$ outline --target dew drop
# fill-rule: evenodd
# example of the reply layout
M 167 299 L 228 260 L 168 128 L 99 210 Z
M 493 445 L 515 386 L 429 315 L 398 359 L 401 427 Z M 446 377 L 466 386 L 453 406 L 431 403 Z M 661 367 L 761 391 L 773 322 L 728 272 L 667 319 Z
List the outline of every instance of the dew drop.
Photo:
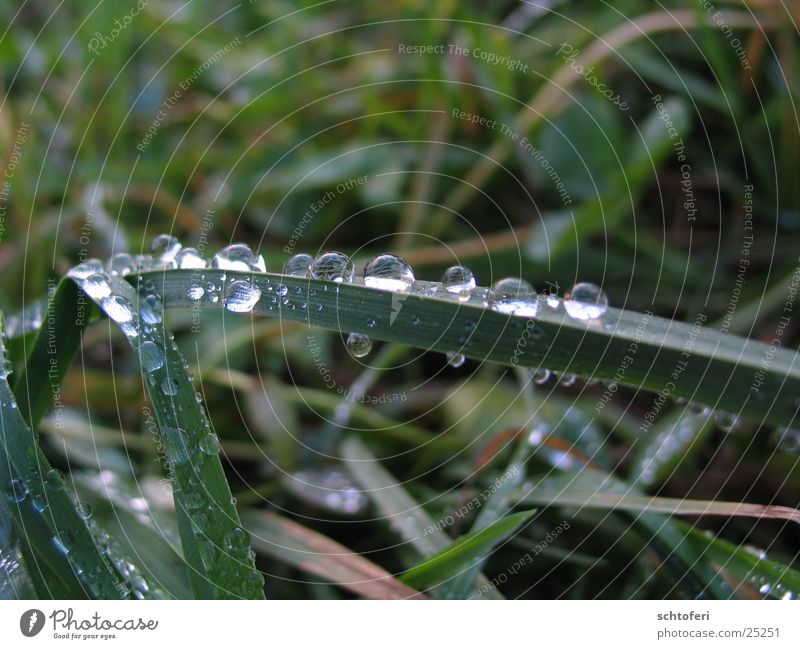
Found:
M 354 275 L 354 266 L 350 258 L 340 252 L 334 251 L 323 253 L 316 257 L 310 269 L 311 278 L 340 283 L 351 283 Z
M 382 254 L 373 258 L 364 268 L 364 284 L 369 287 L 391 291 L 403 291 L 410 287 L 415 281 L 414 273 L 410 265 L 402 258 L 389 254 Z
M 87 278 L 91 275 L 104 272 L 104 268 L 103 264 L 100 260 L 92 258 L 85 261 L 70 269 L 67 274 L 71 277 L 82 280 Z
M 285 297 L 288 293 L 288 287 L 282 284 L 277 286 L 275 290 L 276 295 L 280 296 L 281 297 Z
M 551 370 L 544 368 L 536 368 L 529 371 L 530 377 L 533 382 L 538 385 L 542 385 L 548 382 L 551 378 L 552 374 Z
M 264 273 L 266 272 L 264 258 L 260 255 L 256 256 L 247 244 L 235 243 L 224 248 L 214 255 L 209 265 L 210 268 L 216 268 L 225 270 L 240 271 L 254 271 Z
M 262 295 L 260 288 L 251 282 L 243 280 L 236 280 L 225 287 L 224 300 L 225 308 L 229 311 L 239 313 L 246 313 L 251 311 Z
M 458 368 L 464 365 L 466 358 L 464 354 L 457 352 L 447 352 L 446 357 L 448 365 L 454 368 Z
M 139 348 L 140 361 L 146 372 L 153 372 L 164 366 L 166 359 L 163 351 L 154 341 L 145 341 Z
M 173 396 L 177 395 L 179 391 L 179 387 L 176 381 L 170 377 L 165 377 L 162 381 L 160 385 L 161 392 L 166 396 Z
M 53 545 L 56 547 L 57 551 L 64 555 L 68 555 L 71 552 L 73 543 L 73 537 L 71 533 L 65 530 L 58 530 L 52 539 Z
M 285 264 L 283 270 L 283 274 L 292 276 L 307 277 L 314 262 L 314 258 L 310 255 L 305 253 L 299 253 L 289 258 Z
M 108 278 L 105 274 L 96 273 L 87 277 L 83 282 L 81 286 L 82 290 L 93 299 L 99 301 L 104 299 L 111 294 L 111 289 Z
M 219 453 L 221 446 L 219 439 L 215 434 L 209 432 L 203 436 L 199 444 L 200 450 L 205 454 L 209 456 L 214 456 Z
M 489 290 L 489 304 L 493 310 L 505 314 L 527 317 L 534 317 L 538 314 L 539 304 L 533 287 L 526 281 L 520 278 L 508 277 L 495 282 Z
M 738 417 L 733 414 L 725 412 L 717 412 L 714 417 L 715 424 L 724 432 L 727 433 L 731 433 L 738 423 Z
M 777 443 L 779 449 L 783 452 L 793 454 L 800 453 L 800 430 L 793 428 L 784 428 L 776 431 Z
M 556 294 L 548 293 L 545 299 L 547 306 L 552 309 L 556 309 L 560 306 L 561 302 L 560 298 Z
M 23 502 L 27 497 L 29 493 L 29 490 L 25 483 L 18 479 L 12 479 L 10 482 L 6 491 L 6 497 L 9 502 L 18 504 Z
M 196 248 L 189 247 L 181 250 L 175 257 L 175 261 L 179 269 L 204 269 L 207 265 L 205 260 Z
M 44 494 L 36 494 L 32 499 L 32 504 L 35 510 L 40 513 L 44 512 L 48 508 L 49 504 L 48 497 Z
M 460 301 L 464 301 L 468 300 L 472 292 L 476 287 L 476 281 L 472 271 L 463 266 L 457 265 L 447 268 L 444 272 L 441 279 L 442 285 L 448 293 L 456 295 Z
M 114 254 L 107 262 L 106 267 L 107 271 L 113 275 L 123 276 L 133 273 L 136 269 L 136 262 L 132 255 L 124 252 Z
M 358 333 L 350 333 L 346 341 L 346 346 L 351 355 L 357 358 L 361 358 L 369 354 L 372 348 L 373 343 L 370 337 L 366 335 Z
M 570 317 L 579 320 L 591 320 L 600 318 L 606 313 L 608 306 L 608 298 L 599 286 L 591 283 L 579 283 L 574 285 L 567 298 L 564 302 L 565 309 Z
M 239 551 L 247 546 L 249 540 L 248 535 L 242 528 L 236 527 L 227 534 L 224 539 L 224 547 L 230 552 L 235 552 Z
M 165 428 L 165 438 L 168 444 L 168 448 L 172 450 L 171 458 L 177 464 L 182 465 L 189 461 L 191 457 L 191 453 L 189 445 L 189 441 L 185 431 L 180 428 Z
M 191 285 L 187 290 L 187 297 L 191 300 L 195 301 L 200 300 L 204 296 L 205 292 L 204 287 L 197 285 Z
M 133 308 L 130 301 L 125 297 L 117 295 L 111 295 L 102 301 L 102 307 L 111 319 L 120 324 L 129 323 L 133 318 Z
M 560 378 L 560 385 L 564 387 L 572 387 L 577 381 L 577 375 L 569 373 L 563 373 Z
M 152 241 L 150 247 L 150 251 L 153 255 L 158 266 L 175 266 L 175 259 L 182 246 L 176 237 L 168 234 L 158 234 Z
M 87 520 L 91 518 L 93 511 L 91 505 L 88 503 L 82 502 L 77 504 L 76 509 L 77 513 L 82 519 Z
M 148 325 L 156 325 L 161 323 L 163 318 L 163 305 L 160 298 L 153 293 L 142 298 L 139 303 L 139 315 L 142 321 Z
M 64 473 L 59 468 L 51 468 L 45 475 L 45 482 L 47 487 L 51 489 L 58 489 L 63 488 L 65 481 Z

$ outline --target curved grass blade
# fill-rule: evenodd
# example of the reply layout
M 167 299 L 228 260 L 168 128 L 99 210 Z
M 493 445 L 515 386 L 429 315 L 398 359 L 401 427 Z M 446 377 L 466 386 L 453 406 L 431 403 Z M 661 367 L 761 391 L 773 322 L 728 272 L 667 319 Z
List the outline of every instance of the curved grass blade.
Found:
M 459 351 L 477 360 L 548 369 L 611 381 L 621 365 L 627 367 L 623 384 L 658 392 L 660 398 L 684 398 L 779 426 L 792 426 L 796 412 L 794 402 L 800 391 L 800 360 L 797 352 L 646 314 L 610 308 L 600 320 L 571 319 L 562 308 L 551 308 L 538 296 L 538 313 L 535 319 L 497 312 L 487 307 L 487 288 L 477 288 L 467 302 L 449 299 L 438 283 L 417 281 L 409 292 L 398 293 L 367 287 L 362 283 L 340 284 L 267 273 L 250 273 L 207 269 L 203 271 L 173 270 L 145 273 L 151 280 L 161 279 L 166 307 L 221 308 L 223 300 L 193 299 L 186 292 L 200 280 L 223 286 L 237 280 L 251 281 L 263 296 L 252 309 L 253 313 L 344 332 L 360 332 L 378 339 L 444 352 Z M 636 347 L 633 362 L 626 361 L 633 343 Z
M 86 520 L 79 515 L 65 488 L 62 475 L 51 467 L 36 443 L 34 434 L 24 420 L 7 380 L 7 371 L 0 373 L 0 479 L 18 534 L 30 552 L 25 557 L 28 569 L 39 589 L 38 597 L 119 599 L 128 596 L 131 592 L 92 535 Z M 2 336 L 2 318 L 0 318 L 0 364 L 5 363 L 5 343 Z
M 401 576 L 401 581 L 419 589 L 444 583 L 462 568 L 472 563 L 481 561 L 499 543 L 506 539 L 533 516 L 534 510 L 509 515 L 478 531 L 466 535 L 455 541 L 447 548 Z
M 307 573 L 315 575 L 361 596 L 372 599 L 427 599 L 422 594 L 398 580 L 381 567 L 330 538 L 275 513 L 259 511 L 249 511 L 243 515 L 243 523 L 252 535 L 254 546 L 260 552 L 280 561 L 285 562 Z
M 713 563 L 727 580 L 734 593 L 738 594 L 748 584 L 758 591 L 758 596 L 786 599 L 797 599 L 800 595 L 800 573 L 779 562 L 766 558 L 766 553 L 752 552 L 719 538 L 709 537 L 704 533 L 685 524 L 681 524 L 687 538 L 696 549 L 697 553 Z
M 141 295 L 126 280 L 101 272 L 85 273 L 78 266 L 70 276 L 112 321 L 119 325 L 138 357 L 147 391 L 166 452 L 166 458 L 172 483 L 182 548 L 194 594 L 198 598 L 263 598 L 263 578 L 255 568 L 253 555 L 245 532 L 242 528 L 219 457 L 219 443 L 198 401 L 185 361 L 163 326 L 161 301 L 153 291 L 152 277 Z

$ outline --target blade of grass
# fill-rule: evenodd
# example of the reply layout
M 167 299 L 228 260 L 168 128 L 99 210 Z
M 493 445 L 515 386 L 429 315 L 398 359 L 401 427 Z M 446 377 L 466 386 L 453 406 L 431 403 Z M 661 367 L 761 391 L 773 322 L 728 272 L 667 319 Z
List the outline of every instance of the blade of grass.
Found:
M 466 356 L 479 360 L 534 367 L 611 380 L 620 366 L 628 366 L 622 383 L 660 393 L 659 398 L 684 398 L 775 425 L 789 426 L 794 422 L 796 394 L 800 394 L 800 365 L 797 352 L 646 314 L 610 308 L 600 320 L 583 321 L 568 317 L 563 308 L 551 308 L 538 296 L 538 316 L 534 319 L 500 313 L 486 307 L 486 288 L 477 288 L 466 303 L 447 298 L 438 283 L 417 281 L 410 292 L 399 293 L 367 287 L 359 280 L 347 285 L 265 273 L 249 273 L 208 269 L 201 274 L 203 281 L 224 285 L 235 280 L 252 281 L 265 297 L 254 304 L 253 313 L 345 332 L 361 332 L 378 339 L 444 352 L 461 350 Z M 186 293 L 196 280 L 196 271 L 174 270 L 144 274 L 152 279 L 163 278 L 164 305 L 172 307 L 222 308 L 222 301 L 191 300 Z M 635 341 L 635 362 L 624 361 Z M 278 289 L 288 291 L 285 298 L 268 297 Z
M 19 536 L 31 551 L 25 558 L 29 570 L 38 586 L 47 590 L 38 594 L 42 599 L 51 597 L 117 599 L 127 596 L 130 592 L 93 537 L 86 520 L 80 516 L 65 488 L 62 474 L 52 468 L 37 444 L 35 436 L 24 420 L 7 380 L 7 372 L 0 373 L 0 425 L 2 429 L 2 442 L 0 446 L 0 481 L 9 503 L 8 508 L 13 518 Z M 0 366 L 5 362 L 5 341 L 2 333 L 3 323 L 0 316 Z
M 522 525 L 530 519 L 535 512 L 527 511 L 509 515 L 478 531 L 465 535 L 437 554 L 402 575 L 401 581 L 409 585 L 420 589 L 445 583 L 455 575 L 462 568 L 474 562 L 480 562 L 497 545 L 509 537 Z
M 243 514 L 243 523 L 251 533 L 256 550 L 275 559 L 289 564 L 304 572 L 315 575 L 361 596 L 372 599 L 426 599 L 419 592 L 399 581 L 381 567 L 330 538 L 275 513 L 259 511 L 248 511 Z
M 182 547 L 194 593 L 197 598 L 263 598 L 263 579 L 255 568 L 246 534 L 242 528 L 219 457 L 219 442 L 212 432 L 204 410 L 196 400 L 194 387 L 186 368 L 187 364 L 163 326 L 161 303 L 155 294 L 145 288 L 141 297 L 131 284 L 118 277 L 101 273 L 87 274 L 76 270 L 67 282 L 75 281 L 122 330 L 138 358 L 155 419 L 163 442 L 172 483 Z M 54 329 L 75 327 L 73 321 L 56 319 Z

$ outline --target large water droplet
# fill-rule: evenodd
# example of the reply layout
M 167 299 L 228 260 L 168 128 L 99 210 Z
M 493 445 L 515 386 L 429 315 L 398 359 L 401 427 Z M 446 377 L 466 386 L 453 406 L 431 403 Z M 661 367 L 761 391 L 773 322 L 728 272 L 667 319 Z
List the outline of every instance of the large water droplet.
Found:
M 780 450 L 786 453 L 795 454 L 800 453 L 800 430 L 793 428 L 783 428 L 776 431 L 777 443 Z
M 91 506 L 89 503 L 81 502 L 76 505 L 76 510 L 78 514 L 82 519 L 87 520 L 91 518 L 93 511 Z
M 226 270 L 251 272 L 254 271 L 264 273 L 266 272 L 264 258 L 260 255 L 256 256 L 247 244 L 235 243 L 224 248 L 214 255 L 208 267 Z
M 111 295 L 111 289 L 108 277 L 104 274 L 96 273 L 89 276 L 82 282 L 81 286 L 82 290 L 94 300 L 100 301 Z
M 166 359 L 163 351 L 154 341 L 145 341 L 139 348 L 140 361 L 144 370 L 148 372 L 153 372 L 164 366 Z
M 65 481 L 64 473 L 59 468 L 51 468 L 45 475 L 45 483 L 47 488 L 55 490 L 63 488 Z
M 191 300 L 195 301 L 200 300 L 204 296 L 205 292 L 204 287 L 197 285 L 191 285 L 187 290 L 187 297 Z
M 115 295 L 111 295 L 102 301 L 102 307 L 111 319 L 120 324 L 129 323 L 133 318 L 133 308 L 130 301 L 123 296 Z
M 231 312 L 242 313 L 250 312 L 261 297 L 261 291 L 259 287 L 249 281 L 243 280 L 237 280 L 225 286 L 224 299 L 225 308 Z
M 150 247 L 150 251 L 153 255 L 157 264 L 161 266 L 174 266 L 176 257 L 182 247 L 177 238 L 168 234 L 159 234 L 153 238 Z
M 140 301 L 139 306 L 139 314 L 142 321 L 148 325 L 156 325 L 161 323 L 163 318 L 163 305 L 160 298 L 154 294 L 144 296 Z
M 402 258 L 389 254 L 382 254 L 373 258 L 364 268 L 364 282 L 365 286 L 391 291 L 403 291 L 410 287 L 415 281 L 414 273 L 410 265 Z
M 202 437 L 199 444 L 200 450 L 205 454 L 209 456 L 214 456 L 219 453 L 221 446 L 219 439 L 215 434 L 209 432 Z
M 120 252 L 113 255 L 107 263 L 107 270 L 114 275 L 125 275 L 133 273 L 136 269 L 136 262 L 132 255 L 124 252 Z
M 577 283 L 572 289 L 564 302 L 565 309 L 570 317 L 580 320 L 589 320 L 601 318 L 606 313 L 608 306 L 608 298 L 599 286 L 591 283 Z
M 448 365 L 455 368 L 458 368 L 464 365 L 466 358 L 464 354 L 457 352 L 447 352 L 446 357 Z
M 538 314 L 539 304 L 536 294 L 532 286 L 524 279 L 509 277 L 500 280 L 494 283 L 489 292 L 489 304 L 493 310 L 501 313 L 531 318 Z
M 189 440 L 185 431 L 180 428 L 165 428 L 165 439 L 170 450 L 172 451 L 171 458 L 176 464 L 182 465 L 189 461 L 191 457 L 191 450 L 189 446 Z
M 249 535 L 242 528 L 236 527 L 225 536 L 224 541 L 225 549 L 231 552 L 237 552 L 247 547 L 249 540 Z
M 63 530 L 58 530 L 52 539 L 53 544 L 61 554 L 66 555 L 71 552 L 73 544 L 73 536 L 69 531 Z
M 447 268 L 444 272 L 441 279 L 442 285 L 447 292 L 456 295 L 460 301 L 466 301 L 476 287 L 476 281 L 472 272 L 464 266 L 457 265 Z
M 166 377 L 162 380 L 160 388 L 162 393 L 166 396 L 173 396 L 178 395 L 179 387 L 176 381 L 170 377 Z
M 323 253 L 316 257 L 311 267 L 310 272 L 312 278 L 316 279 L 341 283 L 348 283 L 352 282 L 354 274 L 354 266 L 349 257 L 340 252 L 334 251 Z
M 366 335 L 358 333 L 350 333 L 346 341 L 346 346 L 351 355 L 357 358 L 361 358 L 369 354 L 372 348 L 373 343 L 370 337 Z
M 543 385 L 549 381 L 553 373 L 548 368 L 538 368 L 528 370 L 532 381 L 538 385 Z
M 304 253 L 299 253 L 289 258 L 285 264 L 283 270 L 283 274 L 294 276 L 305 277 L 309 275 L 310 269 L 315 260 L 311 255 Z
M 23 502 L 27 497 L 29 493 L 29 490 L 25 483 L 17 479 L 12 479 L 6 491 L 6 497 L 9 502 L 18 504 Z
M 41 513 L 48 509 L 49 504 L 47 496 L 44 494 L 36 494 L 32 499 L 32 504 L 34 508 L 37 512 Z
M 205 260 L 196 248 L 189 247 L 181 250 L 175 257 L 175 261 L 179 269 L 205 269 L 207 264 Z
M 72 268 L 67 272 L 68 276 L 80 279 L 85 279 L 91 275 L 104 272 L 104 268 L 103 264 L 100 260 L 92 258 L 87 260 Z
M 738 417 L 734 414 L 720 411 L 715 414 L 714 419 L 715 423 L 724 433 L 731 433 L 738 423 Z

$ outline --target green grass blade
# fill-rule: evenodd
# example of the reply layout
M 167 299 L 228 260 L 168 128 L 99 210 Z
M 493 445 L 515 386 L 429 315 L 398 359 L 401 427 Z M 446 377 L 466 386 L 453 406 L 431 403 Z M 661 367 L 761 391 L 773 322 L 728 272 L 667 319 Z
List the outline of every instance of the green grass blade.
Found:
M 347 285 L 265 273 L 249 273 L 206 269 L 199 274 L 203 281 L 221 286 L 236 280 L 252 280 L 263 295 L 252 312 L 338 331 L 366 333 L 374 338 L 444 352 L 462 350 L 466 356 L 479 360 L 535 367 L 611 380 L 621 366 L 628 366 L 622 383 L 658 392 L 666 398 L 684 398 L 775 425 L 790 426 L 794 422 L 796 394 L 800 394 L 800 365 L 797 352 L 650 315 L 610 308 L 600 321 L 582 321 L 568 317 L 562 308 L 549 308 L 542 297 L 535 323 L 523 317 L 499 313 L 486 307 L 486 289 L 478 288 L 467 303 L 448 299 L 437 283 L 416 282 L 409 293 L 394 293 L 364 286 L 359 280 Z M 145 277 L 163 284 L 163 296 L 166 307 L 221 308 L 223 300 L 212 302 L 206 297 L 197 301 L 187 297 L 187 290 L 198 281 L 197 270 L 174 270 L 146 273 Z M 634 362 L 624 361 L 635 342 Z M 288 290 L 285 297 L 275 296 L 279 288 Z M 527 325 L 533 330 L 523 338 Z
M 713 562 L 726 578 L 734 593 L 738 593 L 744 585 L 749 585 L 758 591 L 758 595 L 752 592 L 751 596 L 760 596 L 784 599 L 797 599 L 800 593 L 800 573 L 779 562 L 757 555 L 720 538 L 709 537 L 701 531 L 682 524 L 681 526 L 698 555 L 702 555 L 705 560 Z
M 379 566 L 328 537 L 272 512 L 250 511 L 243 515 L 243 522 L 252 535 L 254 545 L 257 551 L 293 566 L 302 571 L 322 578 L 354 593 L 370 599 L 425 599 L 420 593 L 399 581 Z
M 506 539 L 533 516 L 534 510 L 509 515 L 487 527 L 464 536 L 454 542 L 449 547 L 402 575 L 401 581 L 409 585 L 420 589 L 446 582 L 454 576 L 462 568 L 472 563 L 481 561 L 499 543 Z
M 30 552 L 26 547 L 23 551 L 23 545 L 17 537 L 14 529 L 11 515 L 3 501 L 0 501 L 0 600 L 25 599 L 35 599 L 37 594 L 37 588 L 28 570 L 23 554 Z M 43 587 L 39 589 L 40 593 L 44 591 Z
M 197 598 L 263 598 L 263 578 L 255 568 L 254 559 L 246 533 L 241 527 L 238 515 L 219 457 L 219 441 L 211 430 L 205 412 L 196 399 L 196 393 L 184 359 L 163 326 L 161 302 L 155 294 L 145 289 L 141 296 L 127 281 L 115 276 L 94 274 L 87 279 L 73 273 L 74 280 L 122 330 L 138 357 L 147 391 L 163 442 L 170 471 L 183 553 L 188 566 L 193 592 Z M 93 279 L 103 286 L 99 289 L 90 287 Z
M 30 551 L 25 558 L 28 568 L 38 586 L 47 590 L 38 593 L 40 597 L 118 599 L 130 593 L 92 535 L 86 520 L 80 516 L 65 488 L 62 474 L 52 468 L 38 446 L 34 434 L 23 418 L 4 372 L 0 377 L 0 425 L 2 436 L 0 443 L 0 479 L 18 534 Z M 5 361 L 5 341 L 0 343 L 0 365 Z M 2 338 L 2 322 L 0 318 L 0 341 Z

